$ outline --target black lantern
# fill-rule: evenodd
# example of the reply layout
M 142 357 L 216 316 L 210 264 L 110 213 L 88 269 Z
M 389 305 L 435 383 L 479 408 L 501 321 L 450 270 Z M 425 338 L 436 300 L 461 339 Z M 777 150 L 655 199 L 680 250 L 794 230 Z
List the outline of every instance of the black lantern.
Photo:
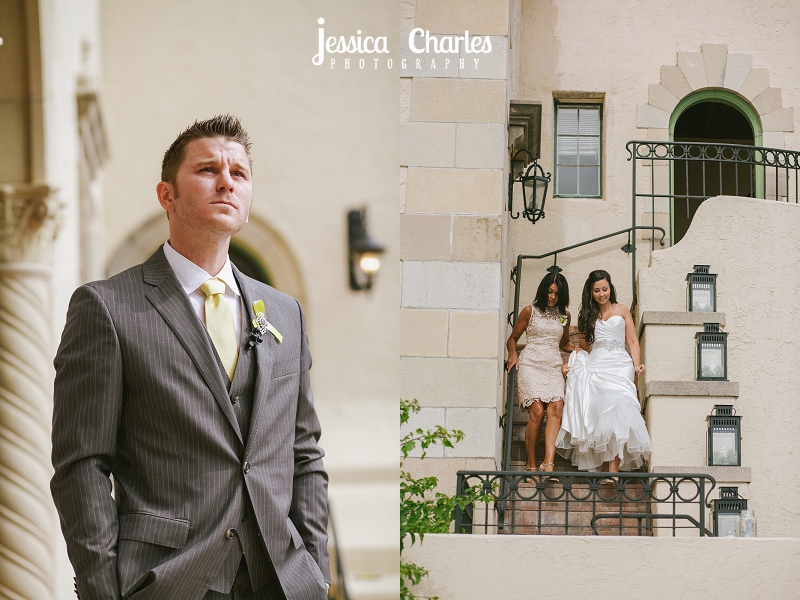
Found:
M 696 333 L 697 358 L 696 363 L 697 369 L 696 380 L 727 380 L 727 333 L 721 331 L 718 323 L 704 323 L 704 331 Z
M 687 297 L 688 310 L 694 312 L 716 312 L 716 279 L 717 275 L 709 273 L 710 265 L 694 265 L 694 272 L 687 274 L 686 278 L 688 285 L 687 289 L 688 299 Z
M 708 438 L 707 442 L 709 466 L 741 466 L 741 450 L 740 446 L 741 434 L 741 417 L 735 415 L 735 411 L 732 405 L 715 405 L 711 415 L 707 416 L 708 430 Z
M 551 178 L 550 173 L 546 173 L 536 160 L 525 148 L 515 154 L 510 163 L 508 198 L 508 208 L 511 218 L 516 220 L 519 216 L 519 212 L 513 215 L 513 188 L 515 183 L 522 183 L 523 209 L 522 216 L 534 223 L 538 220 L 545 217 L 544 209 L 548 186 Z M 524 172 L 520 171 L 516 179 L 513 175 L 513 169 L 518 156 L 524 152 L 531 160 Z
M 350 288 L 357 291 L 371 289 L 374 277 L 380 267 L 379 253 L 384 252 L 384 248 L 369 235 L 366 229 L 366 209 L 348 211 L 348 234 L 349 250 Z
M 747 500 L 739 497 L 737 487 L 720 487 L 720 498 L 711 501 L 713 517 L 714 535 L 718 537 L 739 536 L 739 528 L 741 515 L 741 511 L 747 509 Z

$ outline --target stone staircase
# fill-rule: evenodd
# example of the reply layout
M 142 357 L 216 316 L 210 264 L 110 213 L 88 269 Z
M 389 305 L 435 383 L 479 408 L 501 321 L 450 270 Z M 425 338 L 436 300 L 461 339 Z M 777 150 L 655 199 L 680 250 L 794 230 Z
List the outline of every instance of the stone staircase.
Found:
M 517 471 L 524 471 L 526 463 L 525 433 L 529 418 L 529 410 L 520 408 L 519 404 L 515 399 L 515 404 L 513 418 L 511 461 L 510 470 Z M 546 413 L 540 431 L 539 442 L 536 453 L 537 465 L 544 461 L 545 451 L 545 444 L 544 435 L 547 418 Z M 577 468 L 572 465 L 571 462 L 556 453 L 554 464 L 554 471 L 577 471 Z
M 498 534 L 545 535 L 593 535 L 591 522 L 594 515 L 649 514 L 648 502 L 635 500 L 644 496 L 643 487 L 640 481 L 625 481 L 623 473 L 621 480 L 609 479 L 602 482 L 594 496 L 588 481 L 567 481 L 556 479 L 538 479 L 537 473 L 535 479 L 518 483 L 517 499 L 507 503 L 503 529 L 498 530 Z M 597 535 L 637 536 L 653 534 L 647 528 L 649 520 L 645 518 L 611 516 L 596 519 Z M 528 409 L 522 409 L 516 403 L 513 415 L 511 471 L 524 471 L 526 463 L 525 432 L 529 416 Z M 554 471 L 558 473 L 578 473 L 578 469 L 556 452 Z M 537 461 L 541 463 L 544 456 L 544 430 L 547 418 L 545 413 L 537 449 Z
M 568 484 L 572 497 L 588 499 L 563 501 L 567 493 L 565 482 L 555 479 L 544 480 L 544 489 L 537 494 L 537 481 L 519 483 L 518 495 L 522 497 L 532 497 L 532 500 L 515 500 L 507 504 L 504 528 L 499 530 L 500 534 L 581 535 L 593 535 L 591 524 L 594 516 L 598 535 L 617 535 L 638 536 L 650 534 L 646 529 L 649 519 L 633 517 L 619 517 L 620 514 L 648 514 L 648 502 L 631 500 L 644 496 L 642 482 L 630 481 L 624 483 L 624 491 L 617 489 L 617 484 L 610 481 L 601 484 L 594 499 L 588 482 L 576 482 Z M 600 518 L 600 514 L 609 516 Z
M 543 479 L 544 489 L 537 494 L 537 479 L 518 484 L 518 496 L 533 500 L 519 499 L 507 503 L 504 527 L 498 530 L 499 534 L 580 535 L 593 535 L 591 524 L 593 515 L 648 514 L 648 502 L 635 500 L 643 496 L 643 485 L 637 481 L 625 481 L 624 477 L 619 481 L 610 479 L 602 482 L 594 498 L 588 481 L 567 483 L 571 497 L 587 498 L 583 500 L 571 499 L 566 503 L 565 482 L 557 479 Z M 511 462 L 508 471 L 524 471 L 526 463 L 525 432 L 529 419 L 529 410 L 520 408 L 518 398 L 515 394 L 512 428 Z M 646 529 L 648 519 L 616 516 L 596 520 L 598 535 L 624 535 L 633 536 L 650 534 Z M 556 452 L 553 471 L 560 473 L 578 473 L 578 469 Z M 545 454 L 544 434 L 547 421 L 546 411 L 541 427 L 536 455 L 537 464 L 543 462 Z M 572 327 L 571 338 L 574 343 L 578 342 L 577 328 Z M 562 353 L 565 363 L 569 355 Z M 525 346 L 520 344 L 518 352 Z
M 519 407 L 518 387 L 515 391 L 513 419 L 511 463 L 508 470 L 519 471 L 524 471 L 526 463 L 525 432 L 529 418 L 528 408 L 524 409 Z M 544 432 L 546 427 L 547 418 L 545 410 L 545 416 L 542 423 L 536 455 L 537 465 L 543 462 L 545 454 Z M 570 462 L 556 453 L 553 470 L 562 472 L 578 470 Z M 580 337 L 576 326 L 572 325 L 570 329 L 570 341 L 577 346 Z M 562 359 L 565 364 L 569 357 L 568 353 L 562 352 Z M 517 353 L 519 354 L 526 344 L 518 344 Z M 647 471 L 643 467 L 640 472 Z

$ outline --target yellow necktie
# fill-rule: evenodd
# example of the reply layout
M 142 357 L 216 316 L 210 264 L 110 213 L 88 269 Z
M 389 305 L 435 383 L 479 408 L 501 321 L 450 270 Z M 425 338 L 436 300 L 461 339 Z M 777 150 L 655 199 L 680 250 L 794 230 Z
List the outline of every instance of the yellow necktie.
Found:
M 206 327 L 229 378 L 232 380 L 238 359 L 238 346 L 232 311 L 224 295 L 226 284 L 218 278 L 211 278 L 199 287 L 206 294 L 205 307 L 205 313 Z

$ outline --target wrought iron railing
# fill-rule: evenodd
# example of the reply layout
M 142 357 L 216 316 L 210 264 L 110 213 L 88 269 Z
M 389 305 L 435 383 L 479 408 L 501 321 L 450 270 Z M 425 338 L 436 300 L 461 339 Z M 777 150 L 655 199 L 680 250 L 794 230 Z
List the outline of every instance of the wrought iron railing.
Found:
M 655 229 L 658 213 L 669 218 L 672 244 L 681 238 L 699 205 L 708 198 L 721 195 L 741 196 L 798 203 L 800 196 L 800 152 L 782 149 L 717 143 L 644 141 L 634 139 L 626 144 L 632 166 L 632 226 L 637 228 L 637 212 L 650 213 L 650 226 Z M 635 278 L 635 241 L 632 256 Z M 643 207 L 637 207 L 639 198 L 645 202 Z
M 629 535 L 634 536 L 714 536 L 707 524 L 708 497 L 716 485 L 714 478 L 704 474 L 670 473 L 623 473 L 619 474 L 575 472 L 459 471 L 457 475 L 457 493 L 462 494 L 472 488 L 489 501 L 472 504 L 462 509 L 456 508 L 455 533 L 471 534 Z

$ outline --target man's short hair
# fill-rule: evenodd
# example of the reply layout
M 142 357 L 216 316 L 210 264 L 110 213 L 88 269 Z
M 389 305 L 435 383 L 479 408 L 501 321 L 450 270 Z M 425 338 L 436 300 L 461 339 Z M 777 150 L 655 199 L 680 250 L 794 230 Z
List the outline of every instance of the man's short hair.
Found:
M 248 134 L 241 124 L 238 118 L 231 115 L 218 115 L 210 119 L 202 121 L 196 121 L 181 133 L 177 137 L 165 153 L 162 161 L 161 180 L 169 183 L 176 187 L 177 172 L 185 157 L 185 148 L 188 143 L 195 140 L 205 138 L 223 137 L 231 141 L 239 142 L 244 149 L 252 168 L 252 161 L 250 153 L 251 145 Z

